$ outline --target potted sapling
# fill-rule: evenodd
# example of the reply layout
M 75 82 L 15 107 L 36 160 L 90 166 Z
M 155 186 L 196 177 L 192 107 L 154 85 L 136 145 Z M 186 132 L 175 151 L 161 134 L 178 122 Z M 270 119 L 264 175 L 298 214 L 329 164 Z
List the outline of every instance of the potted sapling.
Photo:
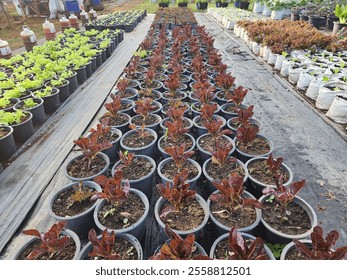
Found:
M 130 184 L 131 188 L 136 189 L 141 191 L 148 197 L 150 197 L 152 193 L 152 185 L 155 171 L 157 167 L 155 161 L 150 157 L 146 155 L 136 155 L 128 151 L 119 151 L 119 155 L 120 161 L 116 162 L 112 168 L 112 174 L 116 174 L 115 173 L 117 169 L 122 169 L 123 173 L 124 180 L 128 180 Z
M 91 181 L 85 181 L 83 182 L 74 182 L 63 187 L 53 193 L 49 201 L 48 211 L 50 215 L 54 220 L 67 222 L 66 227 L 74 232 L 81 238 L 86 237 L 91 228 L 95 227 L 93 216 L 93 212 L 97 203 L 90 198 L 97 192 L 101 192 L 101 187 L 97 184 Z
M 60 104 L 59 93 L 59 89 L 52 87 L 48 86 L 48 87 L 43 88 L 32 92 L 35 97 L 38 98 L 42 98 L 44 102 L 43 103 L 44 108 L 46 113 L 52 113 L 57 109 L 59 108 Z
M 263 190 L 264 195 L 258 199 L 264 206 L 262 213 L 261 222 L 263 229 L 264 239 L 271 243 L 287 244 L 294 239 L 303 239 L 309 236 L 317 224 L 317 217 L 315 212 L 311 206 L 303 199 L 297 196 L 298 192 L 305 186 L 305 180 L 293 183 L 286 187 L 283 184 L 283 175 L 281 174 L 276 181 L 276 188 L 269 187 Z
M 146 128 L 144 124 L 140 126 L 136 126 L 135 124 L 130 124 L 130 131 L 126 132 L 122 137 L 120 141 L 120 145 L 122 149 L 133 153 L 137 155 L 145 155 L 150 157 L 154 157 L 155 152 L 157 137 L 157 133 L 152 129 Z
M 163 133 L 165 134 L 168 127 L 166 126 L 166 122 L 169 121 L 173 122 L 175 121 L 179 121 L 179 123 L 182 119 L 182 127 L 188 129 L 188 133 L 193 126 L 193 122 L 187 117 L 185 117 L 186 112 L 187 114 L 187 109 L 189 109 L 189 107 L 183 103 L 179 101 L 179 102 L 171 104 L 168 106 L 167 110 L 163 107 L 161 111 L 163 114 L 167 116 L 166 118 L 162 119 L 161 123 L 160 124 Z
M 149 259 L 152 260 L 209 260 L 208 256 L 202 246 L 195 241 L 195 235 L 191 233 L 185 238 L 183 238 L 172 230 L 169 225 L 165 224 L 165 232 L 169 239 L 169 240 L 159 247 L 157 249 L 154 253 Z
M 77 259 L 84 260 L 143 260 L 143 253 L 141 245 L 139 241 L 135 237 L 131 235 L 126 233 L 122 234 L 119 233 L 116 235 L 115 231 L 108 231 L 106 228 L 101 234 L 97 236 L 95 229 L 91 229 L 88 234 L 88 238 L 89 242 L 82 248 L 80 253 Z
M 91 181 L 95 177 L 102 174 L 106 174 L 108 168 L 110 163 L 108 156 L 101 151 L 108 149 L 112 147 L 112 145 L 109 141 L 105 140 L 99 144 L 99 136 L 100 131 L 96 131 L 91 133 L 90 137 L 81 137 L 77 140 L 74 140 L 73 143 L 78 146 L 82 154 L 75 157 L 69 161 L 64 170 L 66 177 L 72 181 Z
M 260 222 L 262 205 L 253 195 L 243 189 L 244 177 L 239 175 L 238 172 L 233 172 L 226 178 L 218 181 L 214 181 L 213 185 L 218 189 L 210 195 L 207 202 L 209 207 L 210 212 L 209 215 L 218 233 L 222 234 L 230 231 L 231 227 L 237 227 L 240 231 L 248 233 L 255 234 L 256 228 Z
M 130 121 L 130 116 L 126 114 L 121 112 L 122 105 L 121 102 L 121 96 L 119 95 L 112 95 L 112 101 L 109 103 L 107 103 L 103 106 L 105 107 L 107 111 L 101 118 L 101 120 L 106 117 L 109 118 L 108 125 L 112 126 L 111 127 L 119 129 L 123 134 L 127 132 L 128 130 L 129 125 Z
M 269 187 L 275 188 L 277 179 L 282 173 L 283 181 L 283 185 L 288 186 L 292 183 L 293 179 L 293 174 L 291 170 L 288 166 L 283 163 L 283 158 L 274 159 L 271 153 L 268 158 L 262 157 L 253 158 L 247 161 L 245 165 L 248 171 L 248 177 L 251 183 L 250 187 L 250 191 L 255 197 L 259 198 L 262 194 L 263 189 Z
M 181 172 L 177 173 L 171 182 L 167 182 L 165 185 L 161 183 L 156 186 L 157 190 L 161 197 L 156 202 L 154 211 L 155 217 L 163 235 L 166 236 L 165 225 L 168 224 L 173 230 L 176 233 L 182 237 L 186 237 L 190 234 L 194 234 L 198 238 L 208 220 L 208 208 L 205 200 L 192 189 L 187 181 L 188 175 L 188 170 L 184 168 Z
M 220 73 L 215 77 L 216 84 L 221 90 L 216 93 L 216 99 L 220 106 L 228 102 L 230 93 L 231 92 L 235 89 L 234 83 L 236 78 L 234 77 L 230 74 L 223 72 Z
M 138 94 L 138 90 L 132 87 L 129 87 L 130 80 L 126 78 L 122 78 L 124 79 L 119 80 L 116 86 L 117 89 L 114 95 L 120 95 L 122 99 L 129 99 L 134 100 L 137 98 Z
M 337 247 L 339 248 L 333 248 L 335 245 L 339 237 L 339 233 L 335 230 L 329 232 L 325 238 L 324 236 L 322 227 L 318 226 L 315 226 L 310 236 L 310 239 L 298 240 L 294 240 L 285 246 L 282 251 L 280 259 L 283 260 L 341 260 L 346 259 L 347 255 L 347 246 Z
M 253 118 L 254 113 L 253 112 L 254 105 L 252 105 L 247 108 L 246 106 L 241 108 L 236 109 L 237 115 L 237 117 L 231 117 L 227 122 L 227 127 L 233 131 L 233 135 L 236 136 L 237 129 L 242 123 L 246 123 L 248 122 L 252 125 L 258 127 L 258 129 L 260 129 L 262 125 L 260 121 Z
M 150 113 L 153 112 L 156 108 L 152 103 L 153 100 L 149 98 L 142 98 L 142 99 L 135 101 L 136 111 L 135 111 L 137 115 L 133 116 L 130 121 L 130 123 L 140 127 L 141 125 L 145 125 L 146 128 L 149 128 L 154 130 L 156 132 L 162 119 L 159 115 L 154 114 Z
M 160 177 L 163 184 L 165 184 L 168 182 L 172 182 L 173 178 L 184 169 L 187 169 L 189 174 L 187 181 L 192 189 L 197 189 L 197 182 L 201 175 L 202 171 L 200 165 L 194 160 L 190 158 L 194 153 L 194 151 L 186 151 L 185 144 L 183 144 L 165 148 L 165 152 L 170 155 L 170 157 L 162 160 L 158 165 L 157 172 Z
M 42 233 L 35 229 L 24 230 L 23 233 L 27 235 L 32 236 L 19 250 L 15 255 L 13 259 L 18 260 L 69 260 L 76 259 L 80 251 L 81 245 L 80 240 L 76 234 L 72 230 L 64 229 L 67 223 L 61 221 L 52 225 L 50 229 L 46 232 Z
M 111 178 L 101 175 L 94 178 L 94 181 L 102 187 L 102 192 L 98 192 L 92 196 L 91 200 L 99 200 L 94 211 L 94 220 L 97 226 L 101 230 L 114 230 L 116 234 L 122 234 L 127 233 L 133 235 L 139 240 L 141 240 L 145 233 L 144 226 L 149 210 L 149 203 L 147 197 L 141 191 L 131 188 L 128 180 L 123 180 L 123 170 L 116 170 Z
M 46 114 L 44 108 L 44 104 L 43 106 L 44 100 L 41 98 L 27 98 L 15 104 L 13 108 L 16 110 L 20 109 L 21 110 L 29 111 L 31 112 L 33 116 L 32 120 L 34 125 L 39 125 L 45 122 L 46 118 Z
M 225 144 L 217 143 L 215 148 L 210 150 L 211 154 L 211 158 L 205 161 L 202 168 L 203 173 L 207 180 L 206 185 L 205 192 L 209 195 L 217 190 L 213 184 L 214 181 L 219 181 L 229 176 L 229 174 L 236 172 L 243 177 L 243 182 L 245 183 L 248 177 L 248 173 L 245 164 L 231 155 L 233 147 L 231 142 Z
M 245 109 L 247 108 L 245 104 L 242 103 L 248 92 L 249 91 L 241 86 L 237 87 L 233 91 L 228 93 L 227 97 L 228 99 L 226 103 L 221 106 L 221 114 L 225 119 L 229 119 L 233 117 L 237 117 L 238 115 L 238 111 L 240 108 Z
M 238 232 L 237 227 L 232 227 L 229 232 L 222 235 L 216 239 L 211 248 L 210 253 L 210 258 L 214 259 L 223 260 L 275 260 L 274 256 L 270 249 L 265 244 L 262 238 L 253 236 L 253 235 L 242 232 Z
M 218 144 L 225 144 L 231 143 L 232 150 L 230 150 L 231 155 L 235 150 L 235 143 L 230 137 L 226 136 L 232 134 L 232 131 L 229 129 L 222 129 L 223 123 L 222 119 L 212 119 L 211 122 L 205 122 L 205 126 L 208 132 L 208 133 L 202 135 L 198 137 L 196 141 L 199 154 L 200 162 L 202 164 L 211 157 L 210 149 L 214 150 Z

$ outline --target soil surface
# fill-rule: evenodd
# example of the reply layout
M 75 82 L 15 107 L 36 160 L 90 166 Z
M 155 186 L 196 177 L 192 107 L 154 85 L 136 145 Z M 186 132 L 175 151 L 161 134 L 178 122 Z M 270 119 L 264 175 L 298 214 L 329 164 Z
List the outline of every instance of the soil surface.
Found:
M 136 223 L 143 215 L 145 211 L 145 207 L 142 201 L 139 196 L 131 192 L 130 192 L 127 197 L 123 198 L 116 204 L 110 204 L 107 202 L 101 207 L 98 216 L 99 222 L 104 226 L 109 229 L 120 229 L 127 228 L 132 225 Z
M 230 141 L 223 137 L 218 137 L 215 142 L 215 139 L 209 134 L 200 138 L 199 143 L 200 147 L 207 152 L 212 153 L 208 150 L 212 148 L 214 151 L 216 148 L 216 141 L 223 145 L 227 145 Z
M 191 124 L 188 120 L 184 118 L 183 121 L 183 126 L 182 124 L 183 128 L 188 128 Z M 165 122 L 163 122 L 163 125 L 166 129 L 167 127 L 167 125 L 166 127 Z M 171 122 L 174 120 L 170 119 L 165 121 L 169 121 Z
M 160 142 L 160 146 L 163 150 L 168 147 L 179 146 L 180 146 L 183 144 L 185 144 L 185 151 L 188 151 L 193 146 L 193 142 L 191 138 L 188 136 L 184 134 L 178 138 L 177 143 L 173 143 L 173 141 L 169 141 L 171 140 L 167 138 L 163 138 Z
M 0 108 L 2 110 L 8 109 L 13 107 L 17 102 L 16 102 L 9 100 L 10 102 L 6 107 L 2 108 Z
M 130 89 L 126 88 L 124 92 L 120 92 L 118 91 L 115 93 L 116 95 L 119 94 L 121 95 L 121 98 L 125 98 L 126 99 L 134 96 L 135 94 L 135 92 Z
M 231 174 L 229 173 L 237 172 L 240 176 L 244 177 L 245 175 L 245 171 L 243 167 L 238 163 L 237 162 L 233 163 L 231 162 L 227 163 L 222 167 L 218 164 L 211 161 L 207 164 L 206 170 L 209 176 L 216 180 L 221 180 L 226 178 Z M 230 157 L 231 160 L 234 157 Z
M 180 173 L 179 169 L 178 169 L 173 160 L 166 162 L 161 171 L 163 175 L 164 176 L 169 179 L 172 180 L 176 175 Z M 189 180 L 194 179 L 198 174 L 198 168 L 188 161 L 187 161 L 181 169 L 181 170 L 186 169 L 188 170 L 188 175 L 189 173 L 187 180 Z
M 262 155 L 267 153 L 270 151 L 270 147 L 267 141 L 262 138 L 258 137 L 255 138 L 255 139 L 246 145 L 242 144 L 240 141 L 236 141 L 236 145 L 238 149 L 247 154 L 254 155 Z
M 123 174 L 123 179 L 136 180 L 144 177 L 150 173 L 153 167 L 153 166 L 149 161 L 144 158 L 140 157 L 134 157 L 132 162 L 129 166 L 125 166 L 122 168 Z
M 160 98 L 160 94 L 152 90 L 148 89 L 144 89 L 140 91 L 139 94 L 140 95 L 139 98 L 143 97 L 146 98 L 150 98 L 154 100 L 156 100 Z
M 160 122 L 160 119 L 154 115 L 150 115 L 145 119 L 144 120 L 143 116 L 137 115 L 131 119 L 131 123 L 136 124 L 134 125 L 141 126 L 143 123 L 146 126 L 152 125 Z
M 117 116 L 116 118 L 109 116 L 105 115 L 110 118 L 109 119 L 108 125 L 111 126 L 118 126 L 126 124 L 130 119 L 130 117 L 128 115 L 124 114 L 117 114 Z
M 43 254 L 39 257 L 38 256 L 37 260 L 72 260 L 76 252 L 76 245 L 73 239 L 71 237 L 69 241 L 69 242 L 63 251 L 62 251 L 57 254 L 51 255 L 47 253 Z M 37 240 L 32 243 L 21 253 L 17 259 L 18 260 L 26 260 L 27 256 L 36 248 L 40 245 L 40 240 Z
M 285 260 L 307 260 L 307 258 L 298 250 L 297 250 L 295 246 L 293 247 L 288 251 L 287 252 L 285 258 Z
M 162 222 L 169 225 L 173 229 L 179 230 L 186 231 L 197 228 L 203 222 L 205 215 L 204 210 L 199 203 L 195 199 L 186 205 L 180 212 L 171 212 L 164 217 L 161 217 Z M 169 203 L 165 203 L 160 210 L 160 214 L 164 211 L 167 204 Z
M 132 104 L 130 103 L 121 103 L 121 109 L 119 109 L 123 111 L 128 109 L 132 107 Z
M 84 158 L 74 160 L 72 163 L 67 166 L 67 173 L 71 176 L 77 178 L 86 178 L 94 175 L 97 174 L 105 168 L 106 162 L 100 156 L 96 156 L 91 162 L 90 166 L 88 166 L 88 159 L 83 157 Z
M 103 137 L 99 137 L 98 139 L 98 143 L 100 143 L 104 141 L 105 139 L 110 142 L 115 142 L 118 138 L 119 140 L 119 135 L 116 133 L 118 132 L 112 131 L 112 127 L 111 130 Z
M 274 185 L 276 184 L 275 179 L 271 171 L 269 170 L 268 165 L 265 159 L 263 160 L 259 160 L 255 161 L 248 165 L 248 171 L 251 176 L 258 181 L 264 184 L 270 185 Z M 289 178 L 289 175 L 283 167 L 280 167 L 279 174 L 283 174 L 283 183 L 287 182 Z
M 121 238 L 117 238 L 117 236 L 116 235 L 115 242 L 112 252 L 117 254 L 121 256 L 121 260 L 138 260 L 138 254 L 136 249 L 130 242 L 125 239 Z M 105 260 L 105 258 L 101 257 L 89 257 L 88 255 L 83 259 L 86 260 Z
M 152 143 L 155 139 L 155 138 L 152 134 L 148 133 L 146 133 L 146 135 L 141 137 L 141 136 L 136 133 L 132 133 L 123 138 L 123 144 L 128 147 L 133 148 L 139 148 L 144 147 Z
M 5 130 L 7 131 L 3 130 L 0 129 L 0 139 L 4 137 L 10 133 L 10 131 L 9 131 Z
M 289 203 L 287 207 L 287 213 L 290 213 L 290 215 L 286 214 L 280 206 L 276 206 L 276 203 L 264 202 L 265 209 L 262 210 L 262 216 L 265 221 L 273 228 L 283 233 L 290 235 L 296 235 L 304 233 L 311 229 L 311 225 L 310 220 L 308 215 L 306 211 L 302 207 L 297 204 L 293 202 Z
M 213 202 L 211 200 L 210 209 L 211 213 L 212 213 L 216 220 L 217 220 L 222 224 L 230 228 L 234 226 L 235 227 L 240 228 L 247 227 L 251 225 L 255 222 L 256 218 L 256 212 L 254 207 L 249 207 L 249 206 L 242 208 L 242 207 L 237 209 L 232 212 L 231 212 L 223 205 L 219 203 Z
M 92 207 L 96 202 L 90 200 L 91 196 L 95 193 L 95 190 L 83 185 L 79 189 L 78 184 L 62 192 L 57 196 L 52 205 L 52 210 L 57 216 L 64 217 L 70 217 L 75 216 L 86 211 Z M 82 200 L 78 200 L 79 196 Z

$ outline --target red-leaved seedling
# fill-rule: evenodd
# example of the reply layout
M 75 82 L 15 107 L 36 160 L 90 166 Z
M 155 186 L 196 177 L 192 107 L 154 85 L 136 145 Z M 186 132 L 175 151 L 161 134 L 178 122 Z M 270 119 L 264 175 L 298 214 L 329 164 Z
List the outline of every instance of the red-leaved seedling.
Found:
M 56 223 L 45 233 L 41 233 L 35 229 L 24 230 L 23 232 L 24 234 L 34 236 L 40 239 L 40 243 L 27 257 L 28 260 L 34 260 L 38 258 L 43 255 L 48 255 L 48 259 L 53 259 L 59 256 L 64 251 L 70 240 L 70 237 L 67 235 L 62 235 L 62 230 L 66 227 L 67 222 L 60 221 Z
M 210 103 L 208 104 L 204 104 L 200 111 L 201 113 L 200 117 L 204 125 L 206 125 L 206 123 L 211 122 L 214 118 L 214 114 L 217 109 L 217 104 L 215 103 Z
M 176 95 L 178 89 L 180 85 L 180 82 L 179 75 L 170 74 L 169 76 L 168 74 L 168 78 L 165 82 L 165 86 L 169 89 L 167 96 L 174 98 Z
M 217 119 L 213 119 L 209 122 L 205 122 L 204 124 L 209 134 L 212 136 L 213 140 L 215 146 L 219 141 L 223 135 L 228 135 L 232 134 L 232 131 L 229 129 L 221 129 L 223 123 L 222 119 L 218 118 Z
M 283 210 L 286 210 L 289 203 L 293 201 L 298 192 L 305 186 L 305 181 L 304 179 L 298 182 L 296 182 L 292 183 L 287 189 L 283 184 L 283 174 L 281 174 L 276 182 L 276 188 L 274 188 L 268 187 L 263 189 L 263 194 L 271 194 L 270 199 L 271 200 L 274 198 L 276 202 L 277 202 L 282 206 Z
M 241 104 L 248 92 L 248 89 L 246 89 L 241 86 L 240 86 L 236 88 L 231 92 L 227 93 L 227 96 L 228 102 L 232 102 L 234 103 L 236 108 L 240 107 Z
M 182 120 L 183 122 L 184 114 L 187 110 L 187 106 L 183 104 L 183 102 L 182 101 L 178 101 L 172 104 L 171 104 L 166 113 L 169 118 L 174 121 L 175 120 Z
M 229 93 L 230 89 L 233 87 L 235 80 L 235 76 L 234 78 L 231 74 L 225 73 L 221 73 L 217 76 L 216 77 L 216 84 L 221 88 L 222 88 L 225 93 Z
M 105 107 L 107 111 L 104 115 L 104 116 L 108 116 L 113 118 L 117 118 L 119 110 L 121 109 L 121 95 L 112 95 L 112 102 L 108 103 L 107 103 L 103 106 Z
M 178 174 L 174 177 L 172 183 L 167 182 L 166 185 L 161 183 L 156 185 L 157 191 L 163 198 L 167 199 L 170 203 L 165 206 L 160 215 L 161 218 L 165 217 L 168 214 L 172 212 L 180 212 L 190 201 L 194 199 L 196 192 L 193 190 L 189 190 L 190 185 L 186 181 L 188 177 L 188 171 L 185 169 Z
M 306 259 L 313 260 L 341 260 L 347 258 L 347 246 L 337 248 L 333 248 L 337 241 L 339 237 L 339 233 L 335 230 L 330 231 L 324 239 L 323 233 L 323 229 L 319 226 L 315 226 L 311 235 L 311 244 L 307 244 L 303 243 L 299 240 L 293 240 L 294 243 L 297 249 L 304 255 Z
M 194 91 L 193 92 L 202 104 L 207 104 L 214 100 L 215 99 L 215 95 L 214 90 L 215 92 L 215 87 L 211 86 L 211 84 L 207 81 L 200 81 L 196 83 L 193 86 Z
M 127 88 L 129 84 L 129 80 L 124 78 L 120 80 L 119 80 L 116 87 L 117 87 L 118 91 L 121 93 L 125 93 L 126 89 Z
M 229 142 L 226 144 L 222 144 L 218 142 L 217 141 L 215 149 L 211 148 L 210 151 L 212 155 L 211 159 L 212 163 L 218 164 L 221 170 L 223 170 L 227 165 L 236 163 L 237 162 L 236 158 L 230 156 L 230 153 L 232 148 L 232 144 L 233 143 Z
M 259 132 L 259 128 L 248 123 L 246 123 L 240 125 L 237 130 L 237 141 L 239 142 L 246 147 L 251 144 L 251 143 L 256 137 Z
M 112 127 L 108 126 L 109 117 L 105 117 L 101 119 L 101 123 L 97 124 L 97 125 L 96 129 L 92 128 L 90 129 L 91 135 L 95 134 L 99 137 L 97 137 L 97 142 L 100 143 L 107 141 L 106 136 L 111 130 L 111 128 Z
M 243 195 L 243 177 L 236 172 L 232 172 L 227 179 L 224 179 L 219 182 L 217 180 L 211 183 L 221 192 L 210 196 L 210 200 L 214 202 L 219 203 L 223 205 L 231 212 L 233 212 L 240 208 L 243 208 L 249 206 L 257 208 L 262 208 L 261 204 L 258 200 L 251 198 L 243 198 L 242 193 Z
M 148 69 L 146 75 L 145 74 L 145 79 L 144 81 L 146 86 L 150 88 L 152 87 L 152 85 L 155 75 L 155 71 L 152 67 Z
M 195 235 L 191 233 L 184 239 L 177 234 L 166 224 L 165 229 L 166 234 L 169 236 L 170 240 L 166 243 L 164 243 L 159 252 L 159 253 L 149 258 L 151 260 L 210 260 L 210 258 L 201 254 L 197 254 L 194 257 L 193 255 L 196 249 L 195 242 Z
M 146 129 L 145 124 L 140 125 L 142 126 L 136 126 L 135 124 L 131 124 L 130 123 L 129 128 L 132 130 L 141 138 L 143 138 L 151 135 L 151 133 L 147 130 Z
M 247 245 L 247 241 L 243 238 L 241 234 L 238 233 L 236 228 L 232 227 L 229 233 L 228 240 L 228 245 L 232 252 L 228 257 L 229 260 L 266 260 L 269 258 L 265 252 L 264 247 L 264 242 L 262 238 L 258 237 L 251 242 L 251 244 Z
M 94 178 L 94 182 L 98 184 L 103 187 L 102 192 L 98 192 L 91 197 L 92 202 L 93 201 L 99 199 L 105 199 L 111 204 L 117 204 L 118 202 L 129 194 L 130 187 L 130 183 L 127 179 L 124 183 L 122 182 L 123 178 L 123 172 L 120 170 L 116 170 L 114 175 L 112 178 L 108 178 L 104 175 L 100 175 Z
M 83 154 L 83 155 L 88 161 L 88 167 L 90 168 L 91 164 L 93 160 L 100 152 L 104 150 L 112 147 L 112 144 L 108 141 L 106 140 L 100 143 L 98 141 L 99 135 L 97 130 L 96 132 L 92 133 L 90 137 L 82 137 L 77 140 L 74 140 L 73 143 L 78 146 L 81 150 Z
M 254 115 L 253 111 L 254 105 L 252 105 L 245 109 L 240 108 L 237 110 L 238 116 L 239 117 L 235 118 L 235 122 L 239 122 L 240 124 L 244 124 L 249 123 L 249 121 L 252 117 Z
M 169 154 L 173 159 L 176 166 L 179 172 L 181 171 L 188 160 L 194 153 L 194 151 L 191 151 L 185 152 L 185 145 L 184 143 L 179 146 L 177 146 L 169 147 L 165 148 L 165 152 Z
M 121 163 L 120 167 L 119 165 L 120 170 L 123 166 L 129 167 L 131 165 L 135 155 L 135 153 L 131 153 L 127 151 L 124 152 L 120 151 L 118 152 Z
M 272 175 L 276 182 L 277 181 L 278 181 L 281 174 L 281 168 L 280 170 L 281 165 L 283 162 L 283 158 L 280 157 L 276 159 L 274 159 L 272 154 L 271 153 L 266 161 L 268 166 L 268 168 Z
M 135 102 L 136 105 L 135 110 L 138 115 L 142 116 L 144 122 L 148 118 L 150 113 L 154 111 L 157 108 L 153 105 L 153 100 L 150 98 L 143 98 L 136 101 Z
M 189 131 L 189 129 L 183 127 L 183 120 L 179 119 L 175 120 L 171 121 L 173 122 L 167 121 L 165 121 L 165 124 L 167 128 L 166 133 L 167 140 L 169 140 L 172 144 L 177 145 L 180 138 L 180 137 Z
M 97 238 L 96 230 L 92 229 L 91 229 L 88 234 L 88 239 L 92 244 L 92 249 L 89 253 L 88 256 L 94 258 L 108 260 L 120 260 L 121 256 L 117 253 L 113 252 L 115 244 L 115 231 L 108 232 L 106 228 L 102 233 L 102 235 L 100 239 Z

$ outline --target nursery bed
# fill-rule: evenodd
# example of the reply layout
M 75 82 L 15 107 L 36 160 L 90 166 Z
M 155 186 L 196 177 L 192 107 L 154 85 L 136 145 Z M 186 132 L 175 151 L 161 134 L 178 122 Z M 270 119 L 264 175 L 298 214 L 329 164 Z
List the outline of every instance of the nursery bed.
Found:
M 293 170 L 295 180 L 306 179 L 307 187 L 299 194 L 312 205 L 317 213 L 320 225 L 327 231 L 334 229 L 338 230 L 341 236 L 338 243 L 345 244 L 347 240 L 347 179 L 344 175 L 347 164 L 347 145 L 345 139 L 314 110 L 291 87 L 276 76 L 269 67 L 253 56 L 242 41 L 234 37 L 230 31 L 226 31 L 209 16 L 205 14 L 195 14 L 199 24 L 206 25 L 207 30 L 215 37 L 215 46 L 223 55 L 223 59 L 236 79 L 236 83 L 251 89 L 245 100 L 245 104 L 255 104 L 255 117 L 263 123 L 262 133 L 272 139 L 275 145 L 275 157 L 284 157 L 284 162 Z M 0 205 L 0 259 L 10 259 L 13 254 L 28 238 L 20 234 L 21 230 L 30 228 L 47 229 L 47 224 L 53 222 L 48 213 L 48 198 L 53 191 L 70 182 L 64 175 L 63 169 L 69 160 L 75 156 L 72 142 L 91 127 L 95 127 L 98 118 L 104 110 L 102 104 L 133 53 L 146 34 L 153 17 L 149 16 L 130 34 L 126 34 L 125 41 L 121 44 L 102 70 L 81 90 L 76 97 L 46 123 L 43 131 L 48 137 L 42 137 L 23 155 L 0 175 L 1 186 L 0 196 L 5 198 Z M 146 260 L 162 242 L 158 227 L 154 218 L 154 205 L 159 196 L 153 188 L 150 204 L 149 218 L 146 224 L 146 237 L 141 241 Z M 202 237 L 204 246 L 207 251 L 215 237 L 208 223 Z M 88 97 L 90 106 L 84 117 L 73 115 L 78 108 L 85 108 Z M 57 122 L 56 129 L 51 125 Z M 64 144 L 61 150 L 58 144 Z M 93 98 L 97 93 L 100 98 Z M 35 154 L 38 158 L 32 161 Z M 157 163 L 161 160 L 157 156 Z
M 147 16 L 138 26 L 134 32 L 125 35 L 125 39 L 117 48 L 111 57 L 106 61 L 101 69 L 97 72 L 73 94 L 73 98 L 69 99 L 35 134 L 25 152 L 0 174 L 0 196 L 2 200 L 0 207 L 0 252 L 21 225 L 24 219 L 28 218 L 29 226 L 35 226 L 47 222 L 47 212 L 45 207 L 41 208 L 41 203 L 45 201 L 45 193 L 50 193 L 53 187 L 58 187 L 68 182 L 59 169 L 66 159 L 73 147 L 73 140 L 77 139 L 84 131 L 104 102 L 118 77 L 121 73 L 139 44 L 143 40 L 152 21 L 154 16 Z M 10 247 L 15 249 L 17 239 L 15 237 Z M 27 215 L 37 201 L 37 205 L 29 216 Z M 84 113 L 76 116 L 75 112 L 80 110 Z M 42 209 L 37 214 L 35 209 Z M 39 201 L 42 191 L 44 193 Z
M 340 232 L 341 237 L 338 243 L 345 244 L 347 240 L 347 179 L 346 175 L 347 161 L 347 138 L 345 127 L 334 123 L 318 110 L 314 108 L 286 81 L 275 73 L 271 67 L 260 58 L 253 55 L 243 40 L 234 36 L 231 30 L 227 30 L 220 26 L 209 14 L 196 14 L 197 22 L 206 26 L 208 31 L 215 37 L 215 47 L 219 49 L 223 55 L 223 59 L 236 79 L 236 83 L 249 88 L 251 92 L 246 96 L 245 103 L 250 105 L 254 103 L 254 117 L 261 121 L 263 125 L 260 131 L 274 141 L 275 148 L 274 153 L 276 157 L 283 157 L 286 164 L 290 166 L 294 174 L 294 180 L 306 179 L 306 186 L 299 195 L 308 201 L 314 208 L 318 217 L 318 223 L 327 231 L 334 229 Z

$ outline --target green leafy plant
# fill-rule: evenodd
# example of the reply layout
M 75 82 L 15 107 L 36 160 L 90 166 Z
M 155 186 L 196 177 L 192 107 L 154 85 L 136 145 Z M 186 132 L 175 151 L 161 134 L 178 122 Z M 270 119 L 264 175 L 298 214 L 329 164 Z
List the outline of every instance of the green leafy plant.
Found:
M 279 260 L 284 247 L 287 245 L 285 244 L 280 244 L 276 243 L 274 244 L 270 243 L 266 243 L 266 244 L 272 252 L 274 256 L 277 260 Z
M 31 98 L 27 98 L 29 99 L 25 99 L 24 102 L 24 108 L 29 109 L 33 108 L 37 106 L 37 103 Z
M 50 96 L 53 92 L 53 88 L 49 86 L 48 86 L 44 88 L 39 90 L 33 91 L 34 96 L 40 98 Z
M 5 98 L 0 98 L 0 108 L 7 108 L 10 103 L 11 103 L 9 99 Z
M 339 18 L 339 22 L 342 24 L 345 24 L 347 20 L 347 3 L 346 5 L 338 4 L 335 7 L 335 15 Z
M 9 125 L 18 124 L 22 122 L 25 117 L 28 114 L 21 110 L 17 110 L 14 112 L 6 112 L 2 110 L 0 110 L 0 125 Z
M 62 232 L 67 223 L 68 222 L 58 222 L 53 225 L 46 233 L 41 233 L 35 229 L 24 230 L 23 233 L 29 235 L 37 237 L 40 241 L 40 243 L 27 257 L 28 260 L 33 260 L 38 258 L 43 255 L 47 255 L 49 260 L 57 257 L 64 251 L 70 240 L 70 237 L 67 235 L 62 235 Z

